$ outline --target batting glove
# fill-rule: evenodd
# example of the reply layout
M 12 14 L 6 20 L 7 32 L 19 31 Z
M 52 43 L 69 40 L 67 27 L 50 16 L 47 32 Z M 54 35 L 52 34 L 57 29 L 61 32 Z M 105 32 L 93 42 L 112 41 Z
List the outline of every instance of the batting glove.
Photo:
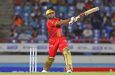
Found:
M 69 24 L 70 25 L 74 23 L 75 21 L 76 23 L 76 17 L 71 17 Z

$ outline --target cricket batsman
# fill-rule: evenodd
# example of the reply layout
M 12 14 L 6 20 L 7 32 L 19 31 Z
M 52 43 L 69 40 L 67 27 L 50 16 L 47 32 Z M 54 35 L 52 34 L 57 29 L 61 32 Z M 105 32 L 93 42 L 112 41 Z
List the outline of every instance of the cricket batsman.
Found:
M 63 54 L 66 65 L 67 73 L 71 73 L 73 69 L 72 63 L 72 59 L 70 50 L 66 39 L 62 32 L 61 26 L 64 25 L 68 25 L 75 22 L 79 19 L 85 15 L 83 14 L 81 14 L 76 17 L 72 17 L 68 19 L 63 20 L 59 18 L 56 17 L 55 14 L 57 12 L 51 9 L 48 9 L 46 12 L 47 21 L 47 25 L 49 40 L 49 50 L 48 54 L 49 54 L 47 59 L 44 65 L 42 72 L 47 72 L 51 66 L 54 61 L 58 48 L 62 54 Z

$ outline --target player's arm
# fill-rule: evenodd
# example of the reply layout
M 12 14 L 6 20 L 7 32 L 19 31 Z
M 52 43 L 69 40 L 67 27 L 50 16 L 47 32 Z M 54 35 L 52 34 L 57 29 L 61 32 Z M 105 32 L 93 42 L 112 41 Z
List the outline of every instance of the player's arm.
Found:
M 82 14 L 81 14 L 76 17 L 72 17 L 68 19 L 57 21 L 56 25 L 58 28 L 58 26 L 70 24 L 74 22 L 79 21 L 81 17 L 85 16 L 83 12 Z
M 63 20 L 57 21 L 56 25 L 57 27 L 62 25 L 69 24 L 69 22 L 72 20 L 70 19 L 67 19 Z

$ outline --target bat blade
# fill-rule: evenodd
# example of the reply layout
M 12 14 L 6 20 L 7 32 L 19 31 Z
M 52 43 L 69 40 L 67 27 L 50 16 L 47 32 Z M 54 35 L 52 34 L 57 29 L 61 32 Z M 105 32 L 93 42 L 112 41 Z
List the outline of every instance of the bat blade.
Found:
M 93 13 L 97 11 L 99 11 L 99 7 L 95 7 L 95 8 L 90 9 L 84 12 L 85 15 L 88 15 Z

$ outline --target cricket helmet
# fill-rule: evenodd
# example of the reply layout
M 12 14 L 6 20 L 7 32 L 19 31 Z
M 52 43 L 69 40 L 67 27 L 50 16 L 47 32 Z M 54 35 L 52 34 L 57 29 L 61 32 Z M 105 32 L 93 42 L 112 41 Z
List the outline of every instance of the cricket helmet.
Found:
M 48 16 L 50 14 L 56 12 L 54 10 L 50 9 L 49 8 L 46 12 L 46 16 Z

